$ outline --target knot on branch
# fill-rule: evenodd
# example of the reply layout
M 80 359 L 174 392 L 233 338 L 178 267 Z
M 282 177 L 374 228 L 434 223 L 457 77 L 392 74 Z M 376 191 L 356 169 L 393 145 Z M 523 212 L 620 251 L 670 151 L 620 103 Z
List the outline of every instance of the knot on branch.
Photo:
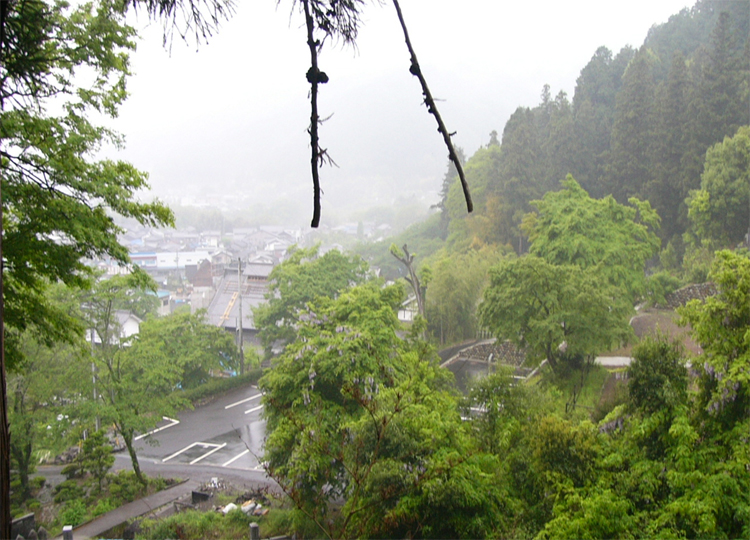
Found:
M 418 63 L 414 61 L 413 60 L 409 68 L 409 72 L 413 75 L 418 77 L 421 73 L 420 67 Z
M 324 84 L 328 82 L 329 78 L 326 73 L 322 71 L 315 67 L 311 67 L 306 74 L 306 80 L 311 84 L 319 83 L 317 84 Z

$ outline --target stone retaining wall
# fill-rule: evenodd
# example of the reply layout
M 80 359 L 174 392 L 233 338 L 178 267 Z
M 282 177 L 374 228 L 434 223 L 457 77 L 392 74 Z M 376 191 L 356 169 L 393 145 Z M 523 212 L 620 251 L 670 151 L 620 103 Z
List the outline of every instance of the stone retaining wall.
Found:
M 496 341 L 491 343 L 481 343 L 461 351 L 460 356 L 462 359 L 473 360 L 486 361 L 491 353 L 493 356 L 493 363 L 502 364 L 512 366 L 520 366 L 525 359 L 525 351 L 518 348 L 509 341 L 499 342 Z
M 666 296 L 666 307 L 673 310 L 684 305 L 691 300 L 696 299 L 704 301 L 709 297 L 716 295 L 718 291 L 716 285 L 710 282 L 698 284 L 692 284 L 677 290 L 671 293 Z

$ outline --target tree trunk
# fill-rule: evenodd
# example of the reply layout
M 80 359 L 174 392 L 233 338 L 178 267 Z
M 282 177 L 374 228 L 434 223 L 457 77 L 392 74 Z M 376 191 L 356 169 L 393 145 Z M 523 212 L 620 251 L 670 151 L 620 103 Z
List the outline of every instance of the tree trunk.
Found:
M 3 231 L 2 224 L 3 219 L 2 204 L 2 195 L 0 191 L 0 538 L 10 538 L 11 532 L 10 493 L 10 433 L 8 419 L 6 392 L 6 379 L 4 325 L 3 281 L 2 246 Z M 0 61 L 4 65 L 4 59 L 6 35 L 5 29 L 9 4 L 8 0 L 0 0 Z M 3 91 L 0 87 L 0 111 L 4 110 L 4 105 L 2 99 Z
M 11 452 L 16 461 L 18 467 L 18 471 L 21 488 L 20 497 L 24 501 L 31 496 L 31 489 L 29 480 L 31 457 L 32 449 L 32 445 L 29 441 L 22 449 L 11 445 Z
M 122 431 L 120 432 L 123 437 L 126 446 L 131 459 L 132 464 L 134 472 L 139 482 L 145 487 L 147 483 L 146 479 L 144 478 L 140 468 L 137 456 L 135 449 L 133 445 L 133 436 L 134 434 L 132 430 L 127 434 L 123 433 Z

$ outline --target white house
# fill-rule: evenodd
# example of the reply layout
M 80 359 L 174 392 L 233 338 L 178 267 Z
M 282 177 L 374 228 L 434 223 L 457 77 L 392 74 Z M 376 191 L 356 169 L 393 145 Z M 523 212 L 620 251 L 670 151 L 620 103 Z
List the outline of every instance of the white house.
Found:
M 123 310 L 117 310 L 115 313 L 115 319 L 114 323 L 116 327 L 114 330 L 114 334 L 111 339 L 111 344 L 118 344 L 130 337 L 139 333 L 140 325 L 143 321 L 131 312 Z M 91 342 L 91 333 L 93 333 L 94 343 L 100 345 L 102 341 L 96 330 L 90 329 L 88 341 Z

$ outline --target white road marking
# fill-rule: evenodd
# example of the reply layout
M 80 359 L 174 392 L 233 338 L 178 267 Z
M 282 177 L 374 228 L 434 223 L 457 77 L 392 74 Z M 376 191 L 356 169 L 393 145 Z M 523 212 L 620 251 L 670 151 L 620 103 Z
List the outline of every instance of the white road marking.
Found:
M 222 465 L 222 467 L 226 467 L 232 463 L 250 452 L 250 451 L 251 450 L 247 449 L 246 450 L 231 459 Z
M 247 402 L 253 400 L 260 398 L 263 394 L 260 393 L 256 395 L 239 401 L 226 406 L 225 405 L 225 409 L 228 409 Z
M 220 450 L 225 447 L 228 443 L 224 443 L 220 445 L 210 445 L 216 447 L 212 450 L 200 456 L 189 463 L 191 465 L 192 465 L 198 462 L 212 454 Z M 208 443 L 204 443 L 204 444 L 208 446 Z
M 197 445 L 203 445 L 203 443 L 197 442 L 196 442 L 173 454 L 166 458 L 162 459 L 162 463 L 172 459 L 177 456 L 193 447 Z
M 263 405 L 261 405 L 249 410 L 246 410 L 244 414 L 249 414 L 253 412 L 257 411 L 263 408 Z
M 170 424 L 157 428 L 139 436 L 135 437 L 136 441 L 148 436 L 156 433 L 180 423 L 180 420 L 172 419 L 168 417 L 163 417 L 163 420 L 169 421 Z

